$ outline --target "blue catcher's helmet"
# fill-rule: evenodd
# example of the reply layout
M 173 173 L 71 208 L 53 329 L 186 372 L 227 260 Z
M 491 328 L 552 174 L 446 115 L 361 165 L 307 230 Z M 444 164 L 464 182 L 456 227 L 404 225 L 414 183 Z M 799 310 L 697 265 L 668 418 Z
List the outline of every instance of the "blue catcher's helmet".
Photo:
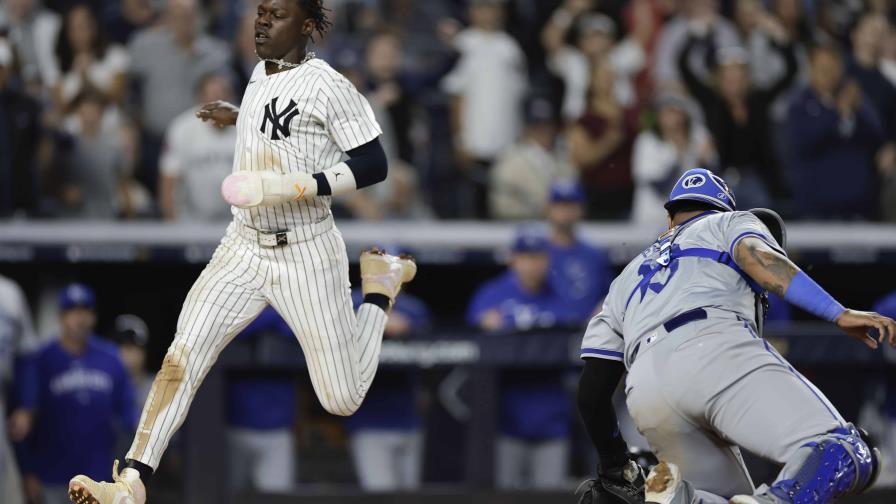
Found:
M 668 200 L 664 206 L 667 210 L 673 202 L 681 200 L 690 200 L 704 202 L 716 207 L 724 211 L 736 211 L 736 204 L 734 195 L 722 178 L 703 168 L 690 169 L 682 175 L 675 185 Z

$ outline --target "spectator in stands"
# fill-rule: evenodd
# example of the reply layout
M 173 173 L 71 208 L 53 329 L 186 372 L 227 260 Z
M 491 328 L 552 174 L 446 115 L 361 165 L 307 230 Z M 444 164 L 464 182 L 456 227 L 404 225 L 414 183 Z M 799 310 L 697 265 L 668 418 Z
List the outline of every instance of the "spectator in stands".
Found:
M 13 86 L 13 51 L 6 39 L 0 38 L 0 154 L 0 218 L 16 214 L 35 214 L 38 208 L 40 180 L 38 151 L 43 139 L 43 129 L 41 123 L 41 106 L 36 100 Z
M 891 215 L 890 208 L 894 206 L 892 201 L 887 200 L 894 173 L 896 173 L 896 87 L 886 78 L 881 70 L 883 50 L 891 29 L 886 18 L 881 15 L 865 14 L 858 21 L 851 34 L 852 52 L 846 63 L 846 74 L 857 82 L 862 90 L 862 94 L 880 117 L 886 138 L 876 156 L 876 165 L 883 182 L 882 201 L 884 214 Z
M 6 391 L 10 385 L 26 376 L 30 357 L 40 344 L 34 332 L 30 310 L 23 292 L 18 285 L 8 278 L 0 276 L 0 500 L 5 504 L 24 504 L 24 496 L 20 477 L 13 450 L 7 437 L 16 442 L 22 441 L 30 429 L 32 416 L 29 411 L 19 410 L 7 421 L 6 408 L 8 403 Z
M 153 0 L 120 0 L 116 2 L 107 2 L 103 12 L 103 30 L 110 40 L 119 44 L 126 44 L 134 33 L 150 25 L 155 19 L 156 13 Z
M 567 120 L 575 120 L 583 115 L 587 107 L 588 86 L 593 65 L 606 58 L 610 59 L 615 75 L 614 92 L 618 101 L 625 106 L 633 105 L 637 99 L 631 78 L 645 66 L 647 55 L 638 38 L 629 36 L 616 45 L 616 26 L 612 19 L 601 13 L 581 13 L 580 9 L 587 6 L 587 2 L 567 0 L 551 17 L 542 34 L 542 42 L 548 55 L 548 68 L 564 80 L 563 117 Z M 570 30 L 575 27 L 575 45 L 566 44 Z
M 132 215 L 128 189 L 131 175 L 128 171 L 121 143 L 118 138 L 104 134 L 102 130 L 102 121 L 107 103 L 105 95 L 90 88 L 85 88 L 73 101 L 77 125 L 61 197 L 64 216 L 95 219 L 114 219 L 120 214 L 127 216 Z
M 130 42 L 131 74 L 139 87 L 139 99 L 144 137 L 142 143 L 143 151 L 143 166 L 147 173 L 137 174 L 147 186 L 155 189 L 157 185 L 157 169 L 163 135 L 173 119 L 194 103 L 195 89 L 201 77 L 226 67 L 230 53 L 224 43 L 197 31 L 197 0 L 167 0 L 166 9 L 159 25 L 137 32 Z
M 628 217 L 631 209 L 633 189 L 631 175 L 631 163 L 632 147 L 639 128 L 638 109 L 625 107 L 617 100 L 614 90 L 615 75 L 610 61 L 604 60 L 594 66 L 589 87 L 589 100 L 586 113 L 567 129 L 571 160 L 578 170 L 582 181 L 587 190 L 587 217 L 594 219 L 623 219 Z
M 297 393 L 295 379 L 290 375 L 271 372 L 262 374 L 235 376 L 230 379 L 227 386 L 228 431 L 230 471 L 230 486 L 235 491 L 242 491 L 250 487 L 256 491 L 281 493 L 291 491 L 296 477 L 295 442 L 293 432 L 297 411 Z M 285 322 L 272 307 L 268 307 L 237 337 L 256 345 L 265 337 L 293 339 L 293 333 Z
M 116 317 L 114 328 L 114 338 L 118 346 L 121 359 L 128 373 L 135 391 L 135 403 L 139 409 L 143 405 L 148 397 L 154 377 L 146 369 L 146 347 L 149 341 L 149 330 L 144 320 L 134 314 L 124 314 Z
M 58 104 L 64 108 L 86 87 L 91 87 L 103 93 L 112 104 L 123 104 L 127 86 L 128 54 L 124 47 L 116 44 L 109 44 L 98 27 L 96 18 L 86 3 L 78 3 L 66 13 L 62 30 L 57 42 L 55 51 L 61 77 L 55 92 Z
M 456 36 L 454 46 L 461 55 L 454 69 L 443 81 L 443 87 L 452 97 L 452 117 L 457 160 L 468 179 L 470 203 L 475 216 L 486 217 L 488 210 L 488 169 L 503 150 L 517 141 L 522 125 L 522 106 L 526 85 L 525 58 L 519 46 L 503 29 L 504 5 L 503 0 L 471 0 L 469 12 L 471 25 Z
M 678 177 L 689 169 L 700 167 L 716 168 L 717 156 L 712 138 L 702 122 L 702 116 L 696 104 L 686 96 L 672 92 L 661 93 L 654 101 L 652 124 L 639 134 L 634 144 L 632 164 L 632 175 L 635 185 L 634 203 L 631 217 L 633 222 L 650 225 L 658 229 L 666 227 L 666 213 L 662 206 Z
M 734 25 L 719 14 L 718 0 L 694 0 L 679 3 L 680 12 L 665 24 L 657 42 L 656 64 L 654 68 L 654 80 L 661 89 L 677 85 L 681 78 L 679 72 L 678 57 L 688 38 L 694 34 L 711 39 L 715 47 L 724 48 L 740 45 L 740 39 Z M 707 67 L 706 48 L 702 47 L 690 54 L 689 66 L 701 78 L 707 78 L 711 70 Z
M 737 196 L 739 205 L 744 208 L 769 207 L 771 195 L 781 199 L 785 194 L 785 187 L 771 141 L 769 112 L 771 105 L 780 93 L 790 88 L 798 70 L 795 46 L 786 38 L 786 34 L 777 24 L 767 21 L 773 48 L 787 64 L 784 73 L 766 88 L 751 87 L 748 53 L 739 47 L 719 48 L 712 47 L 711 41 L 691 36 L 687 39 L 677 59 L 681 76 L 688 90 L 700 104 L 718 150 L 720 168 Z M 710 45 L 709 55 L 719 66 L 711 69 L 715 74 L 716 86 L 709 85 L 690 68 L 691 57 L 698 44 Z
M 584 217 L 585 194 L 582 186 L 574 180 L 559 180 L 550 187 L 550 196 L 546 214 L 550 227 L 550 274 L 549 281 L 554 292 L 558 293 L 572 312 L 573 320 L 584 325 L 595 314 L 607 292 L 611 281 L 615 276 L 607 251 L 589 244 L 582 240 L 577 234 L 577 227 Z
M 164 219 L 169 220 L 222 221 L 231 218 L 230 207 L 222 198 L 220 192 L 221 181 L 233 171 L 233 160 L 237 134 L 235 128 L 219 128 L 210 123 L 198 120 L 195 115 L 200 105 L 219 100 L 233 102 L 233 89 L 228 76 L 218 73 L 212 73 L 201 78 L 196 89 L 196 106 L 190 108 L 173 120 L 166 133 L 164 149 L 160 161 L 159 205 Z
M 381 368 L 358 411 L 346 419 L 346 426 L 349 433 L 354 467 L 363 490 L 377 492 L 412 491 L 420 487 L 423 464 L 423 448 L 422 421 L 419 411 L 419 370 Z M 422 300 L 403 291 L 396 300 L 385 327 L 384 340 L 406 340 L 423 334 L 432 327 L 429 309 Z M 360 305 L 363 296 L 359 288 L 352 292 L 355 306 Z
M 522 371 L 504 373 L 501 378 L 499 436 L 496 442 L 496 464 L 497 486 L 502 489 L 555 489 L 564 485 L 567 474 L 571 412 L 571 403 L 563 384 L 563 373 L 551 370 L 541 371 L 527 369 Z M 467 323 L 488 333 L 551 329 L 574 323 L 575 316 L 549 280 L 549 240 L 541 234 L 530 230 L 522 230 L 515 238 L 507 272 L 481 286 L 474 295 L 467 312 Z M 558 338 L 558 344 L 565 345 L 564 338 Z
M 109 460 L 113 459 L 117 432 L 121 430 L 131 432 L 136 428 L 138 411 L 134 403 L 134 391 L 126 370 L 114 345 L 99 339 L 93 332 L 96 319 L 94 292 L 84 284 L 70 284 L 62 290 L 59 300 L 61 332 L 58 339 L 44 346 L 36 354 L 31 375 L 17 384 L 23 409 L 35 418 L 25 445 L 23 467 L 29 499 L 46 504 L 69 503 L 67 486 L 72 474 L 83 473 L 100 478 L 107 474 Z
M 54 48 L 62 23 L 59 15 L 44 8 L 39 0 L 6 0 L 0 7 L 0 33 L 6 33 L 15 50 L 20 66 L 20 75 L 29 93 L 37 97 L 44 95 L 44 91 L 53 87 L 59 78 L 58 66 L 54 52 Z
M 779 50 L 779 41 L 790 39 L 797 50 L 801 39 L 791 38 L 791 32 L 770 12 L 766 8 L 761 0 L 738 0 L 735 4 L 734 17 L 735 23 L 747 54 L 749 74 L 752 85 L 762 88 L 768 88 L 787 73 L 787 64 L 785 55 Z
M 553 103 L 544 97 L 533 97 L 527 101 L 525 108 L 526 124 L 522 137 L 516 144 L 503 152 L 491 170 L 490 208 L 492 217 L 499 219 L 539 219 L 544 215 L 548 200 L 549 187 L 554 179 L 572 177 L 574 173 L 573 168 L 557 154 L 557 141 L 559 118 Z
M 843 81 L 842 59 L 839 50 L 830 45 L 819 45 L 812 50 L 810 84 L 793 98 L 788 111 L 788 128 L 791 145 L 790 175 L 795 201 L 795 210 L 801 218 L 856 218 L 875 219 L 878 214 L 878 185 L 875 174 L 875 154 L 885 138 L 880 119 L 863 95 L 858 84 L 852 80 Z

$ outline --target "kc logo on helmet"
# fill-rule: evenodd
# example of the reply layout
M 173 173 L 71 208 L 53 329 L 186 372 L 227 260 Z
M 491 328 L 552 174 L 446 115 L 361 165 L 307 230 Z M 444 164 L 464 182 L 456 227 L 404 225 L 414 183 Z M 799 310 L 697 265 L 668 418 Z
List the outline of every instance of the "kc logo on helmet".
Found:
M 682 183 L 682 187 L 686 189 L 694 188 L 699 187 L 705 184 L 706 180 L 704 176 L 699 174 L 695 174 L 686 178 Z

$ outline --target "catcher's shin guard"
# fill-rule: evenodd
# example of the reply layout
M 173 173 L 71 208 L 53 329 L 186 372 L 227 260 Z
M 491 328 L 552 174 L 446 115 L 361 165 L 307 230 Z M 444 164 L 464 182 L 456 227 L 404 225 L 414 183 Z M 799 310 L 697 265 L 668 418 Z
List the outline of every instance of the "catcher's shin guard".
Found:
M 783 502 L 795 504 L 827 504 L 842 496 L 859 494 L 872 485 L 879 471 L 880 454 L 876 448 L 869 447 L 859 431 L 851 423 L 827 433 L 802 446 L 785 465 L 778 478 L 765 493 Z
M 597 478 L 584 481 L 576 490 L 578 504 L 644 504 L 644 491 L 645 477 L 641 468 L 635 461 L 629 461 L 622 466 L 605 471 L 600 471 Z

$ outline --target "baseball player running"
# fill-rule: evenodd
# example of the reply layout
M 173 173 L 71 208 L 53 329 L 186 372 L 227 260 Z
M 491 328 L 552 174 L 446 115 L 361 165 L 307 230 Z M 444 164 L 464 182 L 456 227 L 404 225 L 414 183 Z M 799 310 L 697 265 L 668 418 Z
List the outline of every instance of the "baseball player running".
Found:
M 113 482 L 96 482 L 82 475 L 70 480 L 70 499 L 79 504 L 145 503 L 146 485 L 176 429 L 181 425 L 196 391 L 222 349 L 269 304 L 281 314 L 297 337 L 304 352 L 314 390 L 325 409 L 336 415 L 351 415 L 359 407 L 375 375 L 387 313 L 402 285 L 413 278 L 417 269 L 411 258 L 389 256 L 375 249 L 362 253 L 360 261 L 364 301 L 355 315 L 351 299 L 345 245 L 330 212 L 330 198 L 383 181 L 387 171 L 386 157 L 378 140 L 381 131 L 365 98 L 341 75 L 304 49 L 315 31 L 322 34 L 329 25 L 321 0 L 262 0 L 257 10 L 255 43 L 260 62 L 252 73 L 240 109 L 220 101 L 202 107 L 196 115 L 221 127 L 236 124 L 238 134 L 233 173 L 222 182 L 223 198 L 233 205 L 234 218 L 212 258 L 190 290 L 178 320 L 176 334 L 154 382 L 121 475 L 113 465 Z
M 896 347 L 896 322 L 876 313 L 846 309 L 788 259 L 783 249 L 784 225 L 772 211 L 737 212 L 734 197 L 722 179 L 703 169 L 689 170 L 679 179 L 666 205 L 670 220 L 669 229 L 633 260 L 613 282 L 601 312 L 591 320 L 582 343 L 581 356 L 586 362 L 579 386 L 578 406 L 601 460 L 597 478 L 586 485 L 580 502 L 645 502 L 660 504 L 722 503 L 743 504 L 824 504 L 844 495 L 860 493 L 874 483 L 880 459 L 857 428 L 846 422 L 828 400 L 757 333 L 762 316 L 755 299 L 765 291 L 774 292 L 793 304 L 840 327 L 848 335 L 874 349 L 885 340 Z M 610 397 L 627 368 L 627 405 L 636 424 L 662 463 L 655 467 L 645 482 L 637 466 L 628 459 L 626 443 L 619 437 Z M 775 483 L 755 488 L 741 457 L 739 446 L 784 466 Z M 780 231 L 777 241 L 769 228 Z M 868 333 L 877 330 L 877 340 Z M 756 214 L 768 220 L 768 227 Z

